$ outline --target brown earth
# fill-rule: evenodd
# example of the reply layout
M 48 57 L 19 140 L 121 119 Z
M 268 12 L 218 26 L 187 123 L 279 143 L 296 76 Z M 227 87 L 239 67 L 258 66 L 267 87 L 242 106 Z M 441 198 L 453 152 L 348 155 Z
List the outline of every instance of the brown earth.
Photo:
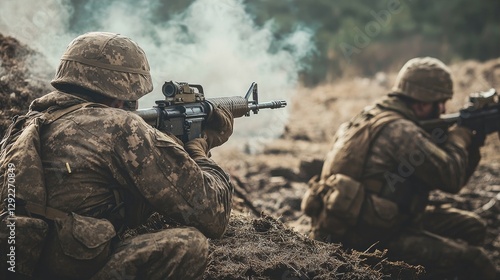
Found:
M 41 77 L 34 75 L 31 69 L 36 67 L 37 69 L 41 68 L 49 69 L 48 65 L 41 60 L 39 55 L 27 47 L 19 43 L 15 38 L 9 37 L 5 37 L 0 33 L 0 130 L 1 136 L 6 127 L 10 124 L 13 116 L 25 113 L 30 102 L 34 99 L 50 91 L 49 80 L 49 71 Z
M 359 78 L 345 79 L 311 89 L 302 89 L 289 106 L 292 113 L 281 138 L 265 142 L 257 153 L 245 152 L 230 146 L 217 148 L 213 152 L 213 158 L 223 166 L 231 175 L 236 188 L 234 210 L 227 230 L 223 238 L 210 241 L 210 261 L 204 279 L 211 279 L 417 279 L 422 273 L 422 267 L 411 266 L 401 262 L 390 262 L 384 256 L 384 252 L 360 252 L 345 250 L 339 244 L 326 244 L 305 238 L 309 221 L 300 211 L 300 201 L 307 188 L 307 181 L 318 169 L 324 156 L 330 147 L 330 140 L 340 124 L 362 109 L 384 95 L 394 79 L 395 74 L 378 73 L 374 78 Z M 499 141 L 497 135 L 490 135 L 482 152 L 483 159 L 478 169 L 468 184 L 460 194 L 453 195 L 437 192 L 432 193 L 433 200 L 476 212 L 487 221 L 489 227 L 486 248 L 500 269 L 500 175 Z M 30 74 L 34 53 L 14 39 L 0 35 L 0 131 L 2 135 L 12 116 L 25 112 L 30 101 L 50 91 L 50 77 L 41 77 Z M 483 63 L 472 61 L 461 62 L 452 66 L 457 94 L 449 104 L 450 112 L 455 111 L 464 103 L 464 99 L 469 92 L 500 86 L 500 58 Z M 166 227 L 160 216 L 154 215 L 147 226 L 128 232 L 134 234 L 142 231 Z M 238 119 L 234 127 L 238 130 Z

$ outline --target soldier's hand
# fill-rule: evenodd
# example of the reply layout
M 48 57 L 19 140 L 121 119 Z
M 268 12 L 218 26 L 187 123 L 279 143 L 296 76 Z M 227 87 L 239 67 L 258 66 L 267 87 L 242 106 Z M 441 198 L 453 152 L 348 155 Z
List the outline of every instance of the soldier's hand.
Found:
M 209 149 L 219 146 L 226 142 L 232 134 L 233 130 L 233 124 L 234 120 L 232 115 L 229 110 L 221 106 L 214 107 L 214 111 L 213 109 L 212 115 L 209 121 L 207 122 L 204 133 L 204 137 L 208 144 Z
M 184 145 L 185 150 L 187 151 L 191 158 L 195 159 L 195 160 L 199 158 L 203 158 L 207 157 L 208 149 L 208 145 L 206 140 L 202 138 L 195 138 L 188 142 Z

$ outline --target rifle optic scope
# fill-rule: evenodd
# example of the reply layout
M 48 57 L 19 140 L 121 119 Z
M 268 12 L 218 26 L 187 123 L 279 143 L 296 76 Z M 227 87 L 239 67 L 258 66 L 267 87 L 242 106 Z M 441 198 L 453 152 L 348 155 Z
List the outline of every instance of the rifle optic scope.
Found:
M 165 82 L 163 86 L 162 87 L 162 92 L 166 98 L 173 98 L 178 95 L 187 94 L 194 94 L 198 93 L 203 94 L 203 89 L 201 85 L 189 84 L 184 82 L 180 82 L 170 81 L 169 82 Z

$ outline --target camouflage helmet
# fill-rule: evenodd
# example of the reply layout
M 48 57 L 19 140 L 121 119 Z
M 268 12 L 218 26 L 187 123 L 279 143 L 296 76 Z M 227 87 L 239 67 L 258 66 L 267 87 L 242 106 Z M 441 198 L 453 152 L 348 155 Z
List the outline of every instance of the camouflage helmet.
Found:
M 436 58 L 428 57 L 424 57 L 422 58 L 415 58 L 408 61 L 402 68 L 397 77 L 393 89 L 392 95 L 401 95 L 406 96 L 418 101 L 427 102 L 435 102 L 450 99 L 453 95 L 453 83 L 449 68 L 442 62 Z
M 148 93 L 152 91 L 153 87 L 149 65 L 144 51 L 134 42 L 128 38 L 118 34 L 103 32 L 91 32 L 82 35 L 76 38 L 70 43 L 62 57 L 54 79 L 50 83 L 57 89 L 61 89 L 67 85 L 77 86 L 97 93 L 110 98 L 122 100 L 136 100 Z

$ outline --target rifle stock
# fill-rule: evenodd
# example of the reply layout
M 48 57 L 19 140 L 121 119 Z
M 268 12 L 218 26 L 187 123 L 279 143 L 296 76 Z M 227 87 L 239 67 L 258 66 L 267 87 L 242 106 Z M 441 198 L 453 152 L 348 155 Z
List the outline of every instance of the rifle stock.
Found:
M 229 110 L 235 119 L 244 116 L 250 116 L 250 112 L 257 114 L 260 109 L 275 109 L 285 107 L 287 104 L 285 100 L 279 100 L 261 103 L 258 102 L 258 98 L 257 83 L 252 83 L 245 97 L 238 96 L 211 98 L 205 99 L 202 86 L 184 83 L 170 81 L 165 83 L 161 90 L 165 96 L 165 100 L 156 101 L 157 106 L 149 109 L 141 109 L 134 112 L 142 118 L 149 124 L 162 131 L 171 133 L 184 142 L 187 142 L 202 135 L 206 121 L 209 121 L 214 107 L 221 106 Z M 253 100 L 249 99 L 252 94 Z

